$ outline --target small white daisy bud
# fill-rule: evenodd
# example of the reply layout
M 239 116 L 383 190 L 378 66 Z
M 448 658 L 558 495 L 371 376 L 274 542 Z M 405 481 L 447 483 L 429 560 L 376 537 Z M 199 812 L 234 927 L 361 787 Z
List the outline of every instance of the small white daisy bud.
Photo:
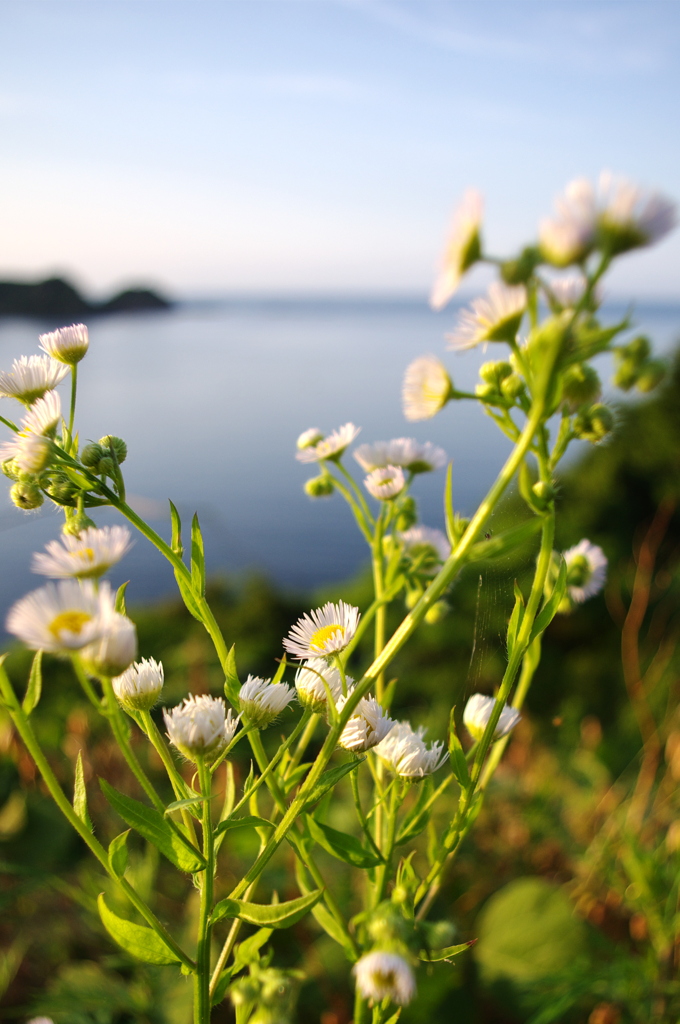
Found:
M 342 748 L 355 752 L 360 752 L 368 750 L 374 747 L 384 739 L 392 728 L 394 723 L 374 697 L 368 696 L 361 699 L 352 714 L 341 734 L 338 742 Z M 348 697 L 341 696 L 336 703 L 337 710 L 340 714 L 353 688 L 348 689 Z
M 336 704 L 342 693 L 342 680 L 339 670 L 330 664 L 323 657 L 306 660 L 298 670 L 295 680 L 295 684 L 299 700 L 302 705 L 316 713 L 322 713 L 327 709 L 328 691 L 330 691 L 333 702 Z M 353 681 L 350 677 L 346 677 L 346 681 L 349 686 Z
M 57 584 L 50 583 L 24 597 L 13 606 L 8 615 L 6 625 L 7 630 L 21 640 L 30 648 L 36 650 L 40 649 L 56 654 L 66 654 L 84 647 L 102 635 L 106 623 L 115 612 L 113 596 L 107 583 L 103 583 L 97 591 L 90 581 L 64 580 Z
M 137 654 L 137 636 L 135 624 L 125 616 L 114 612 L 104 615 L 101 624 L 101 634 L 97 640 L 82 649 L 81 655 L 87 670 L 96 675 L 101 675 L 110 678 L 118 676 L 130 666 Z
M 233 718 L 231 709 L 227 712 L 223 699 L 205 695 L 193 696 L 188 697 L 179 705 L 169 711 L 164 710 L 164 716 L 168 737 L 181 753 L 194 762 L 201 757 L 208 761 L 216 759 L 233 738 L 240 716 Z
M 283 640 L 284 649 L 295 658 L 304 659 L 328 656 L 347 647 L 356 632 L 360 616 L 359 609 L 341 601 L 336 604 L 329 602 L 319 609 L 314 610 L 311 614 L 302 616 L 289 632 L 289 636 Z
M 402 405 L 405 418 L 410 421 L 418 421 L 431 418 L 439 412 L 453 396 L 453 384 L 442 362 L 431 355 L 415 359 L 407 368 L 402 387 Z
M 0 397 L 14 397 L 28 406 L 56 387 L 64 378 L 68 372 L 68 368 L 46 355 L 34 355 L 29 357 L 23 356 L 13 362 L 11 371 L 0 373 Z
M 405 1005 L 413 999 L 416 991 L 415 978 L 410 964 L 402 957 L 394 953 L 375 950 L 360 958 L 352 969 L 356 979 L 357 988 L 364 998 L 380 1004 L 386 998 L 398 1005 Z
M 404 473 L 401 467 L 388 465 L 382 468 L 373 470 L 364 480 L 365 487 L 374 498 L 385 501 L 395 498 L 404 488 L 406 484 Z
M 115 695 L 121 704 L 126 710 L 144 711 L 150 710 L 156 703 L 164 686 L 164 672 L 163 665 L 153 659 L 143 659 L 139 662 L 135 662 L 122 674 L 112 680 L 112 684 Z
M 296 459 L 303 463 L 309 463 L 327 460 L 338 461 L 347 447 L 354 441 L 361 429 L 349 422 L 315 444 L 309 443 L 296 453 Z
M 467 702 L 463 715 L 463 721 L 471 736 L 476 740 L 480 740 L 492 715 L 496 702 L 494 698 L 477 693 L 472 695 Z M 492 739 L 497 740 L 509 734 L 519 721 L 521 717 L 517 710 L 506 704 L 503 708 Z
M 323 433 L 317 428 L 309 428 L 309 429 L 300 434 L 295 445 L 299 451 L 310 447 L 316 446 L 324 437 Z
M 608 560 L 601 548 L 586 539 L 582 539 L 578 544 L 564 552 L 563 556 L 567 566 L 567 592 L 574 603 L 582 603 L 602 590 L 606 579 Z
M 89 339 L 88 328 L 81 323 L 67 327 L 61 328 L 53 332 L 39 336 L 40 348 L 55 360 L 73 366 L 83 359 L 89 347 Z
M 46 553 L 37 553 L 33 555 L 32 571 L 53 578 L 95 578 L 103 575 L 124 556 L 131 546 L 130 533 L 126 528 L 118 526 L 101 528 L 89 528 L 80 530 L 77 536 L 62 536 L 61 541 L 51 541 L 46 546 Z
M 448 754 L 444 749 L 444 743 L 440 741 L 434 743 L 428 748 L 424 741 L 424 727 L 419 727 L 415 732 L 408 722 L 396 722 L 383 740 L 375 746 L 374 752 L 391 772 L 405 778 L 421 778 L 434 772 L 446 761 Z
M 266 680 L 249 675 L 239 691 L 239 705 L 242 712 L 252 724 L 261 729 L 267 727 L 273 723 L 279 715 L 295 697 L 295 690 L 284 683 L 272 684 L 270 680 Z
M 311 478 L 305 482 L 304 487 L 305 492 L 309 497 L 314 499 L 330 497 L 333 493 L 335 488 L 331 477 L 324 475 Z

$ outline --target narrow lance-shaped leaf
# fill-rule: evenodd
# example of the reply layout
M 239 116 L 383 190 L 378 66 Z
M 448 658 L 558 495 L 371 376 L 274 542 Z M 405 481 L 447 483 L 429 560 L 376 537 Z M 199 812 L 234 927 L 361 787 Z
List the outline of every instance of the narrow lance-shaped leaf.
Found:
M 441 961 L 448 960 L 464 952 L 473 946 L 478 940 L 474 939 L 464 943 L 435 950 L 420 950 L 418 956 L 421 961 L 431 963 Z
M 262 827 L 271 829 L 276 827 L 271 821 L 258 816 L 250 815 L 237 818 L 227 819 L 219 823 L 214 830 L 214 835 L 216 836 L 228 831 L 247 827 L 252 828 L 258 828 Z
M 181 535 L 181 521 L 179 513 L 174 503 L 170 500 L 171 528 L 171 547 L 174 553 L 181 558 L 183 554 L 183 549 Z
M 82 751 L 79 750 L 76 762 L 75 773 L 74 790 L 73 807 L 76 814 L 89 830 L 93 832 L 93 827 L 88 813 L 86 789 L 85 784 L 82 757 Z
M 282 678 L 286 668 L 287 664 L 286 656 L 285 653 L 283 657 L 280 661 L 276 672 L 272 680 L 272 684 L 278 684 Z
M 306 824 L 314 841 L 334 857 L 356 867 L 363 868 L 375 867 L 382 862 L 375 852 L 368 849 L 355 837 L 346 833 L 334 829 L 327 825 L 317 821 L 312 816 L 307 816 Z
M 202 622 L 202 616 L 193 592 L 185 577 L 175 570 L 175 579 L 181 596 L 186 608 L 197 621 Z
M 530 643 L 543 633 L 554 617 L 557 612 L 566 592 L 567 570 L 566 561 L 562 557 L 557 579 L 551 595 L 534 622 L 531 633 L 529 643 Z
M 128 861 L 128 856 L 127 841 L 130 830 L 127 830 L 113 839 L 109 846 L 108 851 L 109 866 L 116 877 L 120 878 L 124 875 Z
M 192 873 L 205 869 L 206 863 L 203 857 L 181 830 L 180 826 L 166 818 L 157 810 L 119 792 L 104 780 L 100 778 L 100 785 L 108 801 L 126 823 L 136 830 L 148 841 L 157 847 L 170 862 L 183 871 Z
M 38 650 L 35 655 L 31 667 L 28 684 L 22 705 L 22 709 L 26 715 L 30 715 L 37 705 L 40 699 L 42 690 L 42 650 Z
M 308 772 L 312 766 L 312 762 L 303 762 L 292 770 L 285 780 L 284 785 L 285 794 L 289 795 L 292 790 L 298 785 Z
M 107 906 L 103 893 L 98 896 L 98 909 L 103 924 L 109 934 L 119 946 L 135 958 L 145 962 L 160 965 L 168 965 L 180 962 L 175 954 L 165 943 L 156 932 L 147 926 L 143 926 L 119 917 Z
M 305 810 L 320 799 L 326 792 L 332 788 L 343 778 L 350 772 L 356 770 L 359 766 L 367 758 L 361 758 L 334 767 L 323 772 L 318 781 L 307 797 L 301 811 Z
M 524 598 L 516 580 L 514 584 L 515 604 L 509 621 L 507 635 L 507 644 L 508 656 L 511 657 L 516 643 L 524 612 Z
M 235 645 L 233 645 L 228 652 L 225 670 L 225 695 L 231 704 L 238 710 L 240 709 L 239 694 L 241 685 L 238 675 L 236 666 Z
M 450 762 L 453 774 L 460 785 L 463 789 L 468 789 L 471 781 L 470 779 L 466 757 L 456 730 L 455 715 L 455 705 L 451 711 L 450 717 L 448 745 Z
M 191 537 L 191 570 L 192 586 L 197 593 L 204 595 L 206 582 L 205 565 L 204 544 L 197 513 L 195 513 L 192 520 Z
M 116 593 L 115 604 L 115 608 L 116 612 L 122 615 L 127 615 L 126 606 L 126 590 L 129 584 L 129 581 L 125 581 L 118 589 Z
M 203 797 L 199 795 L 178 800 L 176 800 L 168 805 L 165 810 L 165 816 L 176 811 L 194 807 L 203 804 Z
M 250 924 L 276 929 L 289 927 L 296 923 L 318 902 L 322 895 L 322 890 L 318 889 L 309 894 L 294 900 L 266 905 L 251 903 L 236 899 L 225 899 L 219 902 L 215 907 L 212 914 L 213 923 L 225 917 L 238 918 Z

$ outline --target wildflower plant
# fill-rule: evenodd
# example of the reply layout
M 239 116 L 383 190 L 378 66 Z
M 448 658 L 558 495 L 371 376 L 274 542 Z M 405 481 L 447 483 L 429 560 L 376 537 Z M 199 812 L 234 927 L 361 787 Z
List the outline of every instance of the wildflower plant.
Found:
M 476 817 L 540 661 L 542 635 L 556 614 L 571 611 L 603 587 L 607 557 L 587 539 L 560 555 L 554 549 L 558 465 L 575 438 L 599 443 L 614 426 L 592 358 L 613 351 L 618 387 L 648 390 L 664 372 L 645 339 L 617 343 L 630 321 L 604 322 L 599 284 L 620 254 L 659 240 L 675 223 L 672 203 L 608 176 L 597 186 L 574 181 L 557 203 L 557 216 L 541 223 L 537 240 L 505 260 L 484 250 L 481 196 L 471 191 L 463 199 L 431 301 L 443 309 L 469 267 L 484 261 L 499 272 L 486 297 L 476 299 L 449 333 L 449 348 L 500 345 L 497 359 L 484 363 L 474 393 L 457 390 L 445 365 L 435 356 L 420 357 L 406 371 L 402 398 L 407 421 L 428 420 L 452 401 L 476 401 L 514 445 L 493 485 L 469 520 L 455 512 L 450 464 L 444 486 L 445 533 L 419 521 L 412 491 L 422 473 L 442 471 L 448 458 L 442 449 L 405 437 L 362 444 L 350 452 L 360 430 L 350 422 L 327 434 L 313 426 L 297 439 L 297 460 L 318 470 L 304 487 L 309 497 L 343 496 L 371 553 L 374 600 L 362 610 L 341 600 L 303 614 L 273 654 L 270 677 L 239 679 L 236 648 L 224 637 L 207 599 L 204 547 L 198 517 L 194 517 L 186 560 L 180 515 L 171 503 L 169 544 L 127 504 L 123 469 L 128 446 L 112 433 L 82 444 L 75 427 L 78 364 L 87 354 L 90 339 L 83 324 L 42 336 L 43 355 L 23 356 L 0 379 L 0 394 L 25 406 L 20 426 L 10 412 L 0 418 L 12 434 L 1 452 L 15 505 L 30 510 L 49 500 L 64 512 L 63 536 L 34 557 L 33 570 L 56 579 L 18 601 L 8 615 L 7 629 L 36 653 L 22 702 L 0 665 L 1 698 L 56 803 L 130 907 L 125 917 L 100 895 L 99 916 L 112 941 L 137 960 L 174 966 L 193 979 L 195 1024 L 207 1024 L 213 1005 L 230 996 L 239 1022 L 292 1021 L 300 972 L 273 967 L 266 945 L 272 930 L 292 926 L 308 913 L 343 951 L 355 982 L 354 1024 L 395 1024 L 403 1006 L 416 997 L 418 965 L 460 957 L 472 941 L 451 945 L 452 924 L 427 920 L 445 876 Z M 454 581 L 468 563 L 509 553 L 533 539 L 539 544 L 531 586 L 517 592 L 507 627 L 507 662 L 494 694 L 472 694 L 459 721 L 452 709 L 447 734 L 426 738 L 423 728 L 391 717 L 397 681 L 386 682 L 389 665 L 416 630 L 447 615 Z M 132 540 L 127 527 L 98 528 L 90 517 L 102 506 L 113 507 L 171 563 L 183 602 L 213 642 L 224 679 L 224 694 L 187 694 L 177 707 L 163 709 L 164 733 L 150 712 L 163 697 L 164 667 L 153 659 L 137 660 L 136 631 L 126 612 L 124 587 L 115 595 L 101 577 L 126 554 Z M 41 748 L 31 718 L 39 713 L 42 651 L 67 659 L 93 708 L 104 718 L 146 800 L 132 799 L 102 779 L 104 796 L 129 827 L 105 848 L 92 826 L 81 764 L 69 799 Z M 195 937 L 174 935 L 126 874 L 129 829 L 153 844 L 198 891 Z M 320 850 L 364 876 L 361 910 L 347 912 L 317 860 Z M 223 896 L 232 830 L 251 829 L 260 847 L 243 874 Z M 526 521 L 494 537 L 484 534 L 488 521 L 514 481 L 527 508 Z M 272 887 L 270 865 L 286 845 L 292 852 L 299 895 L 281 902 Z M 161 760 L 173 800 L 163 799 L 134 751 L 132 729 L 146 738 Z M 339 784 L 351 788 L 355 817 L 351 832 L 334 829 L 325 820 Z M 230 756 L 237 744 L 248 743 L 255 766 L 238 792 Z M 443 797 L 453 811 L 424 847 L 417 842 Z M 282 741 L 268 754 L 261 735 L 276 722 Z M 69 377 L 68 414 L 54 390 Z M 401 622 L 389 635 L 388 607 L 401 610 Z M 361 661 L 361 638 L 373 637 L 370 662 Z M 215 803 L 224 764 L 226 781 L 221 809 Z M 257 930 L 238 942 L 243 925 Z

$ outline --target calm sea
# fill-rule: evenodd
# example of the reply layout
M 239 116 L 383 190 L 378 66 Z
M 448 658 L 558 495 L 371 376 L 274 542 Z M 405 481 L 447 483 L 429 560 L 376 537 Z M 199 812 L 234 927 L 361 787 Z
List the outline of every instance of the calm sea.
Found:
M 294 460 L 296 436 L 312 425 L 326 432 L 350 420 L 362 427 L 362 442 L 406 435 L 441 444 L 454 461 L 454 495 L 458 510 L 470 513 L 494 477 L 509 448 L 493 423 L 472 403 L 453 403 L 435 420 L 410 426 L 401 414 L 400 387 L 404 369 L 419 354 L 441 355 L 460 388 L 473 388 L 484 353 L 445 354 L 444 336 L 456 313 L 433 314 L 423 300 L 231 301 L 186 303 L 168 312 L 93 319 L 90 325 L 91 349 L 81 366 L 78 423 L 81 438 L 96 439 L 109 432 L 124 437 L 130 449 L 124 472 L 132 505 L 168 537 L 167 498 L 172 498 L 187 521 L 196 510 L 203 526 L 209 572 L 260 570 L 287 588 L 305 588 L 350 576 L 365 558 L 365 550 L 344 502 L 337 495 L 327 500 L 309 501 L 301 487 L 311 471 Z M 21 513 L 5 497 L 0 504 L 0 615 L 17 598 L 43 581 L 29 571 L 31 553 L 59 534 L 61 515 L 47 503 L 39 513 Z M 113 576 L 114 584 L 130 578 L 129 599 L 138 603 L 173 591 L 170 568 L 142 537 Z M 16 320 L 0 321 L 0 368 L 8 368 L 16 356 L 37 352 L 37 333 L 58 325 Z M 680 337 L 680 306 L 640 305 L 636 313 L 638 326 L 651 334 L 659 351 L 668 351 Z M 418 478 L 415 489 L 425 524 L 442 526 L 442 472 Z M 108 509 L 94 516 L 101 526 L 118 520 Z M 18 416 L 18 406 L 5 398 L 5 409 Z

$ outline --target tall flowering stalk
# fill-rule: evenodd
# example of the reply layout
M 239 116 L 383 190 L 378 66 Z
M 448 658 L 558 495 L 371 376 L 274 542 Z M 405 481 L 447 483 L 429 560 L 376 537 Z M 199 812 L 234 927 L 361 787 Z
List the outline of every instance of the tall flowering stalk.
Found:
M 122 466 L 128 454 L 125 442 L 111 433 L 80 448 L 75 427 L 78 364 L 89 348 L 88 330 L 80 324 L 41 337 L 44 354 L 20 358 L 0 379 L 0 394 L 27 407 L 20 426 L 2 416 L 12 435 L 3 448 L 3 472 L 12 480 L 11 499 L 22 509 L 38 508 L 47 498 L 64 511 L 63 536 L 34 557 L 33 570 L 56 579 L 20 600 L 9 613 L 7 628 L 37 653 L 22 703 L 0 666 L 1 697 L 57 805 L 138 915 L 138 922 L 119 916 L 101 896 L 101 921 L 115 943 L 139 960 L 178 966 L 194 980 L 194 1024 L 208 1024 L 212 1006 L 230 995 L 240 1023 L 293 1020 L 298 972 L 273 968 L 263 947 L 270 929 L 289 927 L 309 912 L 346 954 L 356 983 L 354 1024 L 392 1022 L 416 995 L 418 963 L 452 959 L 471 943 L 432 948 L 431 935 L 447 935 L 448 925 L 427 920 L 446 872 L 476 816 L 538 666 L 542 634 L 556 614 L 569 612 L 603 587 L 607 556 L 585 538 L 562 555 L 554 552 L 556 469 L 574 438 L 598 443 L 614 425 L 590 359 L 605 351 L 615 352 L 619 386 L 649 389 L 663 372 L 641 340 L 614 345 L 630 323 L 603 324 L 599 283 L 619 253 L 657 241 L 674 223 L 674 209 L 668 201 L 608 176 L 596 189 L 580 180 L 568 186 L 555 219 L 542 222 L 537 242 L 503 261 L 483 251 L 481 196 L 469 191 L 455 220 L 432 304 L 443 309 L 471 265 L 487 261 L 500 272 L 485 297 L 476 299 L 449 333 L 450 349 L 502 344 L 501 358 L 484 363 L 474 394 L 458 391 L 445 365 L 431 355 L 417 360 L 406 371 L 403 394 L 406 419 L 429 419 L 453 401 L 475 400 L 513 442 L 513 449 L 485 498 L 468 521 L 453 509 L 450 465 L 444 490 L 445 532 L 419 522 L 412 491 L 422 473 L 442 471 L 448 459 L 443 449 L 406 437 L 361 444 L 350 454 L 360 429 L 350 422 L 327 435 L 314 426 L 297 440 L 297 459 L 319 470 L 304 486 L 310 498 L 341 494 L 370 550 L 374 594 L 367 609 L 331 602 L 292 623 L 269 677 L 239 680 L 235 650 L 224 637 L 206 597 L 204 545 L 197 517 L 192 521 L 190 558 L 185 561 L 180 516 L 171 503 L 171 542 L 167 542 L 127 504 Z M 386 670 L 415 630 L 448 614 L 451 585 L 468 562 L 509 553 L 539 535 L 533 580 L 526 594 L 519 589 L 507 627 L 507 665 L 494 693 L 471 695 L 460 722 L 452 713 L 447 735 L 426 741 L 424 729 L 391 716 L 395 686 L 386 684 Z M 146 801 L 133 800 L 102 781 L 105 796 L 118 815 L 193 881 L 200 895 L 194 941 L 176 939 L 126 877 L 127 831 L 104 848 L 91 828 L 82 768 L 69 801 L 39 745 L 31 720 L 40 699 L 42 650 L 68 660 L 87 698 L 106 721 Z M 150 713 L 163 694 L 164 666 L 150 658 L 136 663 L 136 634 L 121 590 L 115 596 L 101 579 L 130 547 L 128 529 L 98 529 L 89 516 L 100 506 L 112 506 L 171 562 L 183 602 L 211 637 L 224 677 L 224 696 L 188 694 L 178 706 L 164 710 L 165 736 Z M 363 910 L 351 921 L 317 862 L 318 849 L 364 874 Z M 254 829 L 260 839 L 258 854 L 225 898 L 216 898 L 233 828 Z M 299 896 L 283 902 L 266 893 L 269 863 L 285 841 L 293 851 Z M 526 523 L 492 538 L 483 533 L 490 517 L 515 479 L 528 511 Z M 163 801 L 130 744 L 131 727 L 141 732 L 159 755 L 175 800 Z M 350 785 L 357 819 L 352 833 L 329 827 L 323 809 L 344 777 Z M 455 812 L 416 859 L 406 852 L 424 830 L 440 798 L 454 796 Z M 234 746 L 246 740 L 256 766 L 238 794 L 229 765 Z M 214 811 L 215 773 L 226 762 L 230 782 L 221 812 Z M 285 733 L 273 755 L 266 752 L 261 734 L 280 718 Z M 244 923 L 260 928 L 245 959 L 236 940 Z M 70 373 L 69 422 L 62 419 L 57 388 Z M 406 607 L 398 627 L 388 636 L 388 607 Z M 360 639 L 372 633 L 371 663 L 360 664 Z M 556 278 L 554 268 L 574 267 L 569 276 Z M 303 760 L 315 740 L 318 752 L 310 763 Z M 297 697 L 296 725 L 288 724 Z

